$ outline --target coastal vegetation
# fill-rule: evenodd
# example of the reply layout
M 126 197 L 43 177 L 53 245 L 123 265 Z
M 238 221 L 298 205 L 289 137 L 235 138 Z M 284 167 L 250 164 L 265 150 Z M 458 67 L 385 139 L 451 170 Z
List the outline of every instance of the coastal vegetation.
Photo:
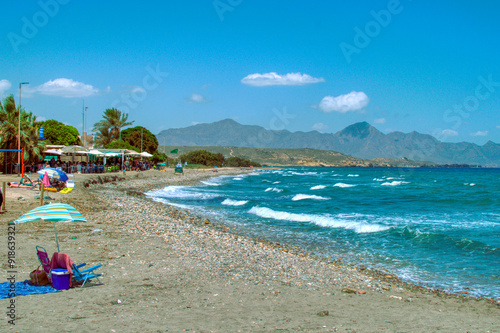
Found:
M 20 123 L 20 136 L 21 148 L 24 152 L 23 156 L 24 162 L 30 162 L 38 159 L 46 144 L 42 141 L 38 140 L 38 123 L 35 115 L 31 112 L 27 111 L 23 108 L 19 109 L 16 105 L 13 95 L 8 95 L 0 104 L 0 149 L 18 149 L 18 128 Z M 17 153 L 0 154 L 0 162 L 4 169 L 7 168 L 6 164 L 17 162 Z
M 103 115 L 103 119 L 94 125 L 93 131 L 97 132 L 96 139 L 96 144 L 104 146 L 109 143 L 113 141 L 121 139 L 121 128 L 131 125 L 134 121 L 128 122 L 128 114 L 122 112 L 115 108 L 109 108 L 111 109 L 106 109 Z
M 415 161 L 405 159 L 392 159 L 382 158 L 366 160 L 357 158 L 332 151 L 313 149 L 308 148 L 296 149 L 260 148 L 239 147 L 199 146 L 160 146 L 158 151 L 168 152 L 175 148 L 185 156 L 194 151 L 205 150 L 213 154 L 221 154 L 225 159 L 227 166 L 227 161 L 232 157 L 237 157 L 247 160 L 252 161 L 252 166 L 262 165 L 273 166 L 328 166 L 351 167 L 410 167 L 437 166 L 433 162 Z M 175 156 L 169 154 L 170 158 Z
M 52 120 L 43 121 L 38 123 L 38 127 L 43 127 L 44 131 L 45 143 L 55 145 L 81 145 L 81 143 L 78 130 L 74 127 L 69 125 L 64 124 L 56 120 L 50 119 Z
M 18 134 L 19 134 L 24 163 L 35 163 L 42 159 L 42 154 L 47 144 L 56 145 L 82 145 L 80 134 L 76 128 L 54 119 L 43 121 L 37 121 L 37 117 L 33 112 L 17 107 L 12 94 L 0 101 L 0 149 L 18 150 Z M 138 152 L 145 151 L 153 154 L 153 161 L 167 161 L 168 157 L 163 153 L 157 152 L 158 142 L 156 136 L 147 129 L 140 126 L 123 130 L 122 129 L 135 123 L 128 120 L 128 115 L 115 108 L 110 108 L 105 110 L 101 120 L 95 124 L 93 129 L 96 133 L 95 147 L 127 149 L 134 150 Z M 13 151 L 0 154 L 0 163 L 2 171 L 12 170 L 12 165 L 17 163 L 18 152 Z M 43 126 L 43 138 L 40 137 L 40 131 Z M 18 129 L 20 126 L 20 135 Z

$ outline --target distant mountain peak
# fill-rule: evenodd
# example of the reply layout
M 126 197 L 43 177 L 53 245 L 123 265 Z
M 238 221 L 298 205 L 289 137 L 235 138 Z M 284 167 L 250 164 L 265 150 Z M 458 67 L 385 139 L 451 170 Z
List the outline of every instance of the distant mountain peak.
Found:
M 383 134 L 364 120 L 363 122 L 359 122 L 348 126 L 339 132 L 337 134 L 342 137 L 342 136 L 347 137 L 352 137 L 362 139 L 374 134 Z

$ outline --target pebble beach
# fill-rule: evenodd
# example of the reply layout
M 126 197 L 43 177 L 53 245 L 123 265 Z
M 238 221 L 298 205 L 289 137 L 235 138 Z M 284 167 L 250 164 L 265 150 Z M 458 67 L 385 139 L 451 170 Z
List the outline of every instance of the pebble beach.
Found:
M 61 251 L 69 254 L 75 263 L 101 264 L 102 285 L 94 284 L 57 293 L 16 297 L 16 323 L 11 326 L 5 314 L 0 324 L 0 331 L 9 332 L 290 332 L 500 332 L 500 305 L 493 300 L 469 297 L 465 294 L 449 294 L 408 284 L 385 272 L 373 271 L 364 266 L 311 255 L 292 245 L 272 243 L 246 236 L 224 221 L 216 221 L 187 210 L 153 201 L 144 195 L 146 191 L 172 185 L 194 185 L 211 177 L 228 174 L 235 175 L 255 170 L 222 169 L 216 174 L 209 170 L 186 170 L 184 175 L 174 175 L 174 170 L 118 173 L 110 175 L 74 175 L 76 188 L 68 194 L 50 193 L 47 201 L 68 203 L 77 208 L 87 219 L 87 223 L 57 223 Z M 56 251 L 53 224 L 36 222 L 16 226 L 16 247 L 17 281 L 23 281 L 38 266 L 35 245 L 43 245 L 49 253 Z M 7 223 L 40 204 L 34 191 L 27 189 L 7 189 L 7 212 L 0 214 L 3 225 L 0 246 L 6 248 Z M 1 252 L 2 270 L 7 271 L 7 250 Z M 10 300 L 2 299 L 0 304 L 4 310 Z

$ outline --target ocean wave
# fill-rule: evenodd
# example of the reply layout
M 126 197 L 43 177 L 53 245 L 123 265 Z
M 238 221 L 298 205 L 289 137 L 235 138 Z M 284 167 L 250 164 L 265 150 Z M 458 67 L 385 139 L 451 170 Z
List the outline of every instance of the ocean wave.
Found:
M 322 227 L 339 228 L 351 230 L 357 233 L 373 233 L 388 230 L 390 227 L 376 224 L 371 224 L 355 221 L 351 221 L 326 215 L 302 214 L 289 213 L 289 212 L 276 211 L 266 207 L 260 207 L 254 206 L 247 212 L 263 218 L 268 218 L 277 220 L 281 220 L 297 222 L 312 223 Z
M 220 197 L 220 195 L 214 193 L 194 192 L 186 190 L 187 186 L 167 186 L 166 188 L 145 192 L 146 196 L 154 198 L 164 198 L 190 200 L 209 200 L 214 199 Z
M 249 202 L 248 200 L 238 200 L 226 199 L 220 204 L 224 205 L 233 206 L 242 206 Z
M 199 181 L 202 183 L 209 186 L 221 186 L 222 184 L 210 181 Z
M 315 195 L 299 194 L 297 194 L 290 200 L 295 201 L 296 201 L 308 199 L 317 200 L 330 200 L 330 198 L 323 197 Z
M 316 190 L 323 189 L 327 187 L 326 185 L 317 185 L 312 187 L 311 186 L 310 190 Z
M 352 184 L 340 183 L 336 183 L 336 184 L 332 186 L 336 187 L 345 188 L 356 187 L 357 185 Z
M 306 175 L 317 175 L 317 172 L 300 172 L 290 171 L 289 174 L 292 175 L 301 175 L 299 176 Z
M 383 178 L 374 178 L 373 181 L 375 181 L 382 182 L 386 180 Z
M 398 186 L 400 185 L 409 183 L 410 182 L 400 181 L 393 181 L 391 182 L 385 182 L 380 185 L 383 186 Z
M 270 191 L 279 193 L 283 191 L 283 189 L 281 189 L 274 187 L 272 188 L 270 187 L 266 189 L 265 192 L 269 192 Z
M 359 174 L 348 174 L 348 177 L 359 177 Z

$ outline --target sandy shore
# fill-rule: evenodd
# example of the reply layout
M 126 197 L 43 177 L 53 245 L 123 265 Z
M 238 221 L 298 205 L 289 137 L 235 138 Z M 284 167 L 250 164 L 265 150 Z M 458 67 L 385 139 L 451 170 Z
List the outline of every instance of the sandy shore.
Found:
M 172 185 L 196 184 L 200 180 L 223 174 L 240 174 L 242 170 L 222 170 L 217 174 L 207 171 L 187 170 L 185 177 L 158 171 L 118 173 L 107 179 L 93 175 L 75 175 L 76 189 L 69 194 L 49 193 L 52 202 L 66 202 L 75 206 L 88 219 L 88 223 L 57 223 L 61 252 L 67 252 L 76 263 L 102 264 L 103 285 L 93 285 L 50 294 L 16 297 L 16 326 L 10 325 L 5 314 L 9 299 L 0 300 L 2 310 L 0 332 L 265 332 L 269 331 L 306 332 L 500 332 L 500 306 L 493 301 L 446 294 L 408 285 L 391 277 L 364 268 L 309 256 L 295 247 L 269 243 L 239 235 L 222 221 L 212 221 L 187 211 L 152 201 L 142 194 L 147 190 Z M 36 222 L 16 226 L 16 245 L 17 281 L 25 280 L 38 265 L 34 246 L 43 245 L 50 254 L 57 250 L 52 223 Z M 7 190 L 7 212 L 0 214 L 3 227 L 0 235 L 2 282 L 7 279 L 7 223 L 39 204 L 35 192 L 27 189 Z

